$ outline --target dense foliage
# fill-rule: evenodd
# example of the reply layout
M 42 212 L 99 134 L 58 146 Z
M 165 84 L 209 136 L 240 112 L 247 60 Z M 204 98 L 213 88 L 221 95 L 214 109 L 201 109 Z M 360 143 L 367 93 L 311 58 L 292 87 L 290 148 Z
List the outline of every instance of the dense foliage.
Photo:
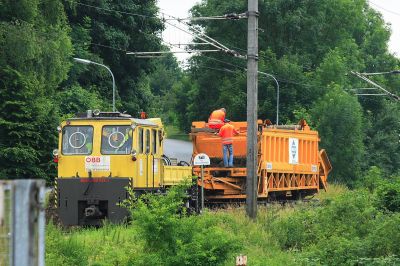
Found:
M 181 201 L 185 199 L 184 186 L 177 187 L 164 196 L 147 195 L 130 204 L 133 219 L 131 225 L 111 225 L 106 223 L 101 229 L 83 229 L 66 232 L 50 224 L 47 229 L 46 250 L 46 262 L 50 265 L 234 265 L 236 256 L 243 254 L 247 256 L 249 265 L 398 265 L 400 261 L 400 249 L 398 243 L 400 239 L 399 176 L 395 176 L 384 182 L 378 168 L 372 168 L 366 177 L 373 186 L 371 191 L 362 188 L 349 191 L 342 186 L 332 185 L 328 193 L 321 193 L 319 200 L 309 203 L 299 203 L 283 206 L 278 204 L 260 208 L 257 219 L 253 221 L 246 217 L 243 209 L 237 208 L 230 210 L 207 211 L 201 215 L 186 216 Z
M 280 0 L 261 0 L 259 4 L 259 44 L 260 48 L 259 61 L 260 71 L 271 73 L 278 79 L 280 86 L 280 123 L 295 123 L 301 118 L 305 118 L 319 131 L 321 138 L 321 147 L 326 148 L 334 166 L 333 179 L 352 186 L 361 173 L 373 165 L 380 166 L 387 176 L 400 170 L 399 160 L 400 106 L 398 102 L 386 97 L 356 97 L 352 89 L 370 87 L 370 85 L 352 75 L 350 71 L 369 72 L 380 72 L 398 69 L 399 61 L 387 51 L 387 47 L 390 31 L 379 13 L 370 8 L 366 0 L 315 1 L 311 0 L 294 1 Z M 227 107 L 229 118 L 236 120 L 246 120 L 246 88 L 245 61 L 222 53 L 215 54 L 194 56 L 191 60 L 187 80 L 183 80 L 177 91 L 178 99 L 176 107 L 181 128 L 188 129 L 192 120 L 206 120 L 212 108 Z M 203 21 L 198 23 L 208 35 L 245 55 L 247 20 L 238 21 Z M 192 8 L 192 16 L 210 16 L 226 14 L 234 12 L 240 13 L 247 9 L 247 2 L 238 0 L 210 0 L 204 1 Z M 260 74 L 259 87 L 259 118 L 274 120 L 276 115 L 276 89 L 274 81 Z M 400 77 L 394 75 L 372 77 L 377 82 L 395 93 L 399 94 Z
M 145 111 L 183 129 L 188 129 L 193 120 L 206 120 L 211 110 L 222 106 L 228 109 L 228 117 L 234 120 L 246 120 L 246 88 L 245 61 L 223 53 L 205 54 L 192 57 L 186 70 L 182 71 L 172 55 L 156 59 L 140 58 L 125 54 L 129 51 L 152 51 L 166 49 L 160 37 L 165 23 L 157 17 L 156 1 L 128 0 L 124 1 L 102 0 L 75 1 L 65 0 L 48 0 L 20 1 L 1 0 L 0 5 L 0 133 L 0 178 L 42 177 L 51 180 L 55 169 L 50 161 L 51 150 L 56 147 L 56 125 L 64 118 L 89 109 L 111 110 L 112 80 L 106 68 L 95 65 L 83 65 L 73 61 L 72 57 L 88 59 L 109 66 L 115 75 L 117 91 L 117 109 L 136 115 L 140 111 Z M 370 72 L 391 71 L 399 68 L 399 61 L 388 52 L 387 47 L 390 31 L 379 13 L 370 8 L 366 0 L 312 1 L 260 0 L 259 70 L 276 75 L 280 85 L 280 123 L 294 123 L 304 117 L 321 135 L 321 148 L 326 148 L 334 167 L 331 179 L 355 186 L 363 172 L 373 165 L 378 166 L 386 177 L 400 170 L 400 104 L 388 97 L 356 97 L 351 89 L 366 87 L 366 83 L 352 75 L 349 71 Z M 202 27 L 207 34 L 240 53 L 245 55 L 247 20 L 216 20 L 196 21 L 198 27 Z M 206 0 L 192 8 L 193 16 L 221 15 L 234 12 L 241 13 L 248 8 L 245 0 Z M 275 84 L 270 78 L 260 74 L 259 87 L 259 117 L 274 120 L 276 99 Z M 375 81 L 395 93 L 400 94 L 400 79 L 398 75 L 374 76 Z
M 58 123 L 57 109 L 54 102 L 58 86 L 67 78 L 70 65 L 69 60 L 72 53 L 71 41 L 69 35 L 69 26 L 64 13 L 62 4 L 58 1 L 37 0 L 35 1 L 4 1 L 0 2 L 0 117 L 0 178 L 47 178 L 49 174 L 54 173 L 54 168 L 49 163 L 51 156 L 51 150 L 54 146 L 56 140 L 55 129 Z
M 165 196 L 148 194 L 136 199 L 131 191 L 132 200 L 127 200 L 122 204 L 130 210 L 132 219 L 131 224 L 124 226 L 114 226 L 107 224 L 99 230 L 76 232 L 70 236 L 65 235 L 52 225 L 48 225 L 47 250 L 46 258 L 49 265 L 69 265 L 73 264 L 82 265 L 220 265 L 225 262 L 232 253 L 236 251 L 239 247 L 235 240 L 235 236 L 227 234 L 215 221 L 212 215 L 208 214 L 201 216 L 188 216 L 184 207 L 184 202 L 186 198 L 186 192 L 191 183 L 183 183 L 171 189 Z M 90 253 L 91 250 L 96 250 L 96 253 Z
M 87 59 L 109 66 L 116 77 L 117 109 L 134 115 L 143 110 L 154 116 L 162 115 L 164 119 L 174 121 L 173 111 L 169 102 L 164 102 L 163 97 L 172 98 L 171 91 L 181 74 L 180 70 L 174 57 L 170 56 L 157 60 L 141 59 L 126 55 L 126 51 L 141 51 L 165 49 L 161 44 L 160 34 L 163 28 L 163 22 L 156 17 L 157 13 L 156 1 L 142 1 L 138 0 L 120 1 L 103 0 L 99 1 L 40 0 L 28 1 L 6 1 L 0 1 L 0 141 L 0 178 L 44 178 L 50 181 L 55 175 L 55 168 L 51 161 L 51 151 L 57 146 L 56 127 L 61 120 L 89 109 L 111 110 L 112 96 L 112 80 L 108 71 L 100 66 L 92 65 L 86 66 L 73 61 L 72 57 Z

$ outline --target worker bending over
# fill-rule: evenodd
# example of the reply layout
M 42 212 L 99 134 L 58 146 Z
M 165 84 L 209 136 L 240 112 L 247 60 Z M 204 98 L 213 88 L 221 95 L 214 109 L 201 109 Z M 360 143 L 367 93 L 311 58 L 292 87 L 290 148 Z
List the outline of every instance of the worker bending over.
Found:
M 208 123 L 208 127 L 212 129 L 220 129 L 224 124 L 224 122 L 226 114 L 226 110 L 225 108 L 221 108 L 212 112 L 209 118 Z
M 235 130 L 234 126 L 230 124 L 230 120 L 226 119 L 224 120 L 225 124 L 220 128 L 220 130 L 218 134 L 222 138 L 223 152 L 223 156 L 224 166 L 227 167 L 233 167 L 233 136 L 239 134 L 239 132 Z M 229 160 L 228 157 L 228 152 L 229 154 Z

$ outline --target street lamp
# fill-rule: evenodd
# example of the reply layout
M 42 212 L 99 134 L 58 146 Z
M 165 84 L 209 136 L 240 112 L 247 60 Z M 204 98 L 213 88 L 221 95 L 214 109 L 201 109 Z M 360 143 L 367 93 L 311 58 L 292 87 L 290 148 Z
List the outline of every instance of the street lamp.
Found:
M 101 66 L 107 69 L 111 75 L 112 76 L 113 84 L 113 98 L 112 111 L 115 112 L 115 79 L 113 74 L 109 67 L 108 67 L 105 65 L 95 62 L 85 59 L 78 58 L 74 58 L 75 61 L 84 64 L 92 64 Z
M 280 95 L 279 90 L 279 84 L 276 78 L 272 75 L 271 74 L 259 71 L 257 72 L 259 73 L 266 76 L 271 77 L 275 82 L 277 86 L 277 96 L 276 113 L 276 123 L 278 126 L 279 122 L 279 93 Z

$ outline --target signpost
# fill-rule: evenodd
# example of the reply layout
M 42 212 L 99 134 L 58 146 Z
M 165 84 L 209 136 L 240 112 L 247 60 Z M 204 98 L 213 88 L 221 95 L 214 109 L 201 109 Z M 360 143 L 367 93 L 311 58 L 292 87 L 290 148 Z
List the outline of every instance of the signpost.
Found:
M 210 165 L 210 159 L 207 154 L 203 153 L 200 153 L 195 156 L 193 163 L 193 165 L 198 166 L 200 165 L 201 167 L 201 185 L 202 183 L 201 190 L 201 210 L 205 209 L 204 208 L 204 165 Z

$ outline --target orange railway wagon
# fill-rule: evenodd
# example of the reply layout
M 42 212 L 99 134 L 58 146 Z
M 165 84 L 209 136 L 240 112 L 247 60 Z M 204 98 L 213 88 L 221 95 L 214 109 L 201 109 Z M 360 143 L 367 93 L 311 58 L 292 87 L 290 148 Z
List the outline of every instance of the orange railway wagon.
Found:
M 318 147 L 319 140 L 318 132 L 310 129 L 305 120 L 300 121 L 299 125 L 281 126 L 272 125 L 268 120 L 264 122 L 258 120 L 258 199 L 272 199 L 299 198 L 317 193 L 322 188 L 326 189 L 328 175 L 332 168 L 326 152 Z M 205 153 L 210 157 L 211 165 L 204 169 L 204 184 L 199 180 L 198 185 L 204 187 L 206 199 L 210 201 L 224 199 L 245 199 L 246 178 L 247 122 L 231 122 L 240 133 L 233 139 L 234 157 L 234 168 L 223 168 L 222 157 L 222 147 L 221 138 L 212 130 L 208 128 L 206 122 L 193 122 L 191 136 L 193 147 L 193 157 L 200 153 Z M 195 166 L 193 170 L 195 175 L 200 176 L 200 168 Z

